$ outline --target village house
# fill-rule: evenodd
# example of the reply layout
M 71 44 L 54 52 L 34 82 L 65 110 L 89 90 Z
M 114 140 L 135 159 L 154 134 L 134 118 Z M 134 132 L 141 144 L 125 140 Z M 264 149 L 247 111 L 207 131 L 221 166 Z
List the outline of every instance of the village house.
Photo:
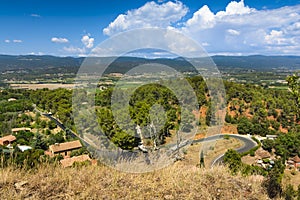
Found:
M 295 168 L 300 168 L 300 159 L 298 155 L 293 158 Z
M 274 161 L 269 158 L 271 158 L 271 154 L 267 151 L 266 151 L 261 148 L 259 148 L 255 153 L 256 163 L 258 166 L 262 166 L 264 168 L 271 168 L 273 164 L 274 166 Z
M 266 135 L 266 139 L 273 140 L 277 138 L 279 136 L 277 135 Z
M 290 158 L 288 159 L 286 163 L 286 165 L 288 169 L 292 169 L 297 168 L 295 169 L 300 169 L 300 159 L 298 155 L 294 156 L 296 157 Z
M 64 157 L 70 157 L 72 151 L 75 150 L 79 149 L 83 146 L 82 145 L 79 140 L 74 141 L 62 143 L 58 143 L 49 146 L 49 155 L 52 156 L 59 155 L 59 154 L 63 156 Z
M 255 153 L 256 157 L 258 157 L 260 159 L 267 159 L 271 157 L 271 155 L 268 151 L 264 150 L 262 148 L 258 149 Z
M 7 135 L 9 136 L 5 136 L 1 138 L 0 139 L 0 145 L 5 146 L 6 146 L 13 143 L 15 140 L 16 142 L 16 137 L 12 135 Z

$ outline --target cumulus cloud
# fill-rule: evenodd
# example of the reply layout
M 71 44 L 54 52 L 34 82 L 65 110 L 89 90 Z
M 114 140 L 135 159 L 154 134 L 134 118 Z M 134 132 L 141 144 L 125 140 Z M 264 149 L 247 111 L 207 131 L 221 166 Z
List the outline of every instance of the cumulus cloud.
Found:
M 160 3 L 150 2 L 139 8 L 127 11 L 125 14 L 121 14 L 104 29 L 103 33 L 110 36 L 116 33 L 136 28 L 157 27 L 173 29 L 180 31 L 202 44 L 208 52 L 219 54 L 223 52 L 227 55 L 266 54 L 289 54 L 300 55 L 300 5 L 292 6 L 287 6 L 275 9 L 266 9 L 260 10 L 252 8 L 246 5 L 244 0 L 239 1 L 233 1 L 228 4 L 224 10 L 214 13 L 206 4 L 193 13 L 189 19 L 187 16 L 188 9 L 181 1 Z M 156 37 L 154 35 L 147 37 Z
M 205 29 L 214 27 L 215 23 L 215 15 L 211 11 L 207 5 L 204 6 L 193 14 L 193 17 L 186 22 L 186 26 L 188 27 L 192 27 L 196 29 L 196 30 L 201 29 Z
M 164 28 L 172 25 L 172 23 L 178 22 L 182 17 L 186 15 L 189 9 L 182 3 L 178 1 L 174 2 L 169 1 L 165 3 L 159 4 L 152 1 L 147 3 L 143 6 L 137 9 L 127 11 L 127 14 L 121 14 L 102 31 L 106 35 L 112 35 L 116 33 L 124 31 L 135 28 L 156 27 L 162 27 Z
M 90 34 L 85 34 L 87 35 L 82 36 L 81 41 L 82 44 L 81 47 L 78 47 L 70 45 L 71 46 L 66 47 L 66 45 L 63 49 L 63 52 L 69 55 L 73 55 L 76 54 L 78 56 L 87 56 L 91 49 L 94 45 L 94 38 L 91 37 Z
M 233 1 L 228 4 L 225 10 L 226 11 L 220 11 L 215 14 L 211 11 L 207 5 L 205 5 L 197 11 L 194 13 L 192 18 L 188 19 L 183 28 L 189 31 L 193 31 L 198 30 L 212 28 L 216 26 L 216 25 L 228 23 L 239 24 L 243 24 L 246 22 L 240 17 L 249 15 L 256 12 L 256 10 L 245 5 L 243 0 L 239 2 Z M 233 31 L 229 31 L 230 34 Z M 232 30 L 234 29 L 230 29 L 228 30 Z
M 221 17 L 229 15 L 241 15 L 248 14 L 255 11 L 255 9 L 251 8 L 250 8 L 244 4 L 244 0 L 242 0 L 239 2 L 233 1 L 228 4 L 225 10 L 226 11 L 221 11 L 216 14 L 218 15 L 216 16 Z
M 92 38 L 88 35 L 84 35 L 81 40 L 83 44 L 84 44 L 86 48 L 92 48 L 94 45 L 94 38 Z
M 300 44 L 300 14 L 300 6 L 288 6 L 276 9 L 268 10 L 258 10 L 248 7 L 243 1 L 237 2 L 233 1 L 227 5 L 225 11 L 220 11 L 216 13 L 212 13 L 208 7 L 209 6 L 204 6 L 194 13 L 192 17 L 186 21 L 185 25 L 180 29 L 185 33 L 201 43 L 209 43 L 210 45 L 206 47 L 206 50 L 210 52 L 227 52 L 231 52 L 235 54 L 284 54 L 288 53 L 293 54 L 299 54 Z
M 10 40 L 7 39 L 3 41 L 6 43 L 10 43 Z
M 66 38 L 62 38 L 52 37 L 51 40 L 53 43 L 67 43 L 70 41 Z

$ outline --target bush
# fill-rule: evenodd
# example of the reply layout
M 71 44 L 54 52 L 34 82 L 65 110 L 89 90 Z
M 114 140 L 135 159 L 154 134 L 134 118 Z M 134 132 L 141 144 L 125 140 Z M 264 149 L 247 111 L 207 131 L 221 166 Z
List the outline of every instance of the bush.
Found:
M 228 135 L 224 135 L 223 138 L 227 140 L 231 139 L 230 138 L 230 136 Z
M 253 157 L 255 156 L 255 150 L 250 150 L 249 155 Z
M 296 195 L 297 197 L 297 192 L 296 192 L 291 184 L 289 184 L 286 188 L 284 192 L 284 194 L 285 200 L 291 200 L 295 199 Z

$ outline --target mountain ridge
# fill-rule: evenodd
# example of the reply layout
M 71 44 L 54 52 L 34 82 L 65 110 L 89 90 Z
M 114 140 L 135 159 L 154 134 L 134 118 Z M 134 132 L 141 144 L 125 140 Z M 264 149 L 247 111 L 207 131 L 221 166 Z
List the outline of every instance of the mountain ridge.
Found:
M 0 55 L 0 72 L 3 72 L 13 70 L 31 70 L 47 68 L 69 68 L 73 70 L 78 70 L 83 61 L 84 61 L 85 57 L 61 57 L 49 55 Z M 217 66 L 218 67 L 243 68 L 259 70 L 265 71 L 276 68 L 284 68 L 292 70 L 300 70 L 300 56 L 268 56 L 262 55 L 240 56 L 224 56 L 218 55 L 211 57 Z M 190 64 L 186 65 L 187 63 L 184 59 L 180 58 L 157 58 L 151 59 L 136 57 L 121 57 L 116 59 L 117 66 L 123 67 L 129 65 L 141 63 L 154 62 L 158 62 L 167 65 L 171 65 L 177 68 L 182 68 L 183 66 L 183 71 L 190 71 L 192 66 Z

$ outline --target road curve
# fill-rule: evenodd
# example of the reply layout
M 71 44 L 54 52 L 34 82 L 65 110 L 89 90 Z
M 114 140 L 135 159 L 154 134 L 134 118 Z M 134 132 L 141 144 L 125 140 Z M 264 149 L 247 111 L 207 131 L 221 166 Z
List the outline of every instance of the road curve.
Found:
M 232 134 L 218 134 L 216 135 L 210 136 L 202 139 L 194 140 L 193 143 L 197 143 L 202 142 L 212 141 L 216 140 L 221 139 L 225 136 L 223 135 L 227 135 L 233 138 L 235 138 L 243 142 L 244 144 L 242 147 L 235 149 L 237 152 L 242 153 L 248 151 L 256 146 L 258 144 L 249 137 L 244 135 Z M 224 153 L 213 160 L 211 164 L 211 167 L 216 164 L 218 164 L 222 162 L 224 157 Z

